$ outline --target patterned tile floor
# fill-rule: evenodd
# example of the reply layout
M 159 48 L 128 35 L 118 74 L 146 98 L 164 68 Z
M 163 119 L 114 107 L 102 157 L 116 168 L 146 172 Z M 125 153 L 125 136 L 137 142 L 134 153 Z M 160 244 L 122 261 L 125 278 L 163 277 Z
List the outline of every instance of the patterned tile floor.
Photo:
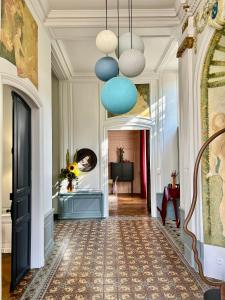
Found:
M 169 235 L 169 236 L 174 244 L 176 245 L 181 253 L 184 253 L 184 245 L 182 239 L 182 229 L 176 227 L 176 222 L 172 220 L 166 220 L 166 223 L 164 228 L 162 225 L 161 219 L 159 222 L 160 222 L 161 226 L 161 230 L 165 231 L 166 234 Z
M 55 226 L 55 245 L 52 253 L 43 269 L 39 270 L 21 298 L 10 298 L 23 300 L 33 299 L 57 300 L 110 299 L 124 300 L 134 299 L 155 300 L 174 299 L 179 300 L 183 299 L 192 300 L 202 299 L 203 291 L 206 287 L 202 284 L 198 277 L 187 265 L 171 242 L 163 232 L 158 221 L 147 217 L 112 217 L 106 220 L 58 221 Z

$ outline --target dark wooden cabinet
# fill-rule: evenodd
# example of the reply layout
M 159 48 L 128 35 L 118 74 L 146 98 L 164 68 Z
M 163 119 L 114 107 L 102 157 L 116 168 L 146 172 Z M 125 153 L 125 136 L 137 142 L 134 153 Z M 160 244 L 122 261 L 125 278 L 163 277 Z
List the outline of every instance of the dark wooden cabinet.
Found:
M 114 163 L 112 161 L 111 166 L 111 178 L 113 181 L 114 183 L 117 179 L 118 182 L 131 182 L 131 191 L 133 195 L 133 190 L 134 172 L 134 163 L 132 162 Z

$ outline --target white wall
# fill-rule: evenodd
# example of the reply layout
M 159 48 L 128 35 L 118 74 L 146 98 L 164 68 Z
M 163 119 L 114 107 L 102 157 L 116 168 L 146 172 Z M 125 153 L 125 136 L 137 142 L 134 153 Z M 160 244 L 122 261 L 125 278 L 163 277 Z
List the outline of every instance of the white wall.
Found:
M 161 183 L 161 190 L 171 182 L 171 174 L 173 170 L 179 172 L 178 161 L 178 104 L 178 77 L 177 72 L 165 72 L 160 75 L 160 80 L 159 82 L 160 86 L 159 103 L 158 101 L 159 109 L 159 122 L 158 133 L 160 137 L 161 163 L 160 171 L 162 176 Z
M 79 178 L 79 188 L 84 188 L 100 189 L 100 178 L 99 155 L 99 96 L 98 92 L 99 88 L 97 79 L 84 80 L 70 81 L 72 82 L 64 81 L 60 82 L 60 147 L 60 168 L 64 168 L 66 163 L 65 158 L 67 149 L 69 149 L 72 158 L 76 150 L 77 149 L 88 148 L 94 151 L 97 156 L 98 160 L 97 166 L 90 172 Z
M 211 26 L 206 26 L 202 33 L 198 35 L 197 44 L 197 51 L 193 48 L 185 51 L 179 61 L 179 82 L 180 120 L 180 163 L 181 197 L 181 206 L 187 216 L 191 204 L 193 191 L 193 186 L 192 182 L 193 178 L 194 165 L 197 154 L 201 146 L 200 106 L 200 93 L 202 70 L 203 65 L 208 46 L 215 30 Z M 225 249 L 220 247 L 204 245 L 202 211 L 201 198 L 201 190 L 199 187 L 198 196 L 198 200 L 194 215 L 190 223 L 189 228 L 196 234 L 198 241 L 203 244 L 201 256 L 204 257 L 204 270 L 207 276 L 225 280 L 225 264 L 224 260 L 225 254 Z M 192 25 L 192 21 L 190 18 L 189 25 L 187 30 L 188 34 L 192 36 L 194 29 Z M 190 257 L 191 249 L 191 244 L 187 245 Z M 198 8 L 199 10 L 204 3 L 204 2 L 204 0 Z M 194 267 L 193 258 L 192 258 L 192 264 Z M 198 186 L 201 187 L 200 180 Z M 183 37 L 179 40 L 182 41 Z
M 3 89 L 3 158 L 4 156 L 3 165 L 3 191 L 2 208 L 2 212 L 5 213 L 7 208 L 8 209 L 9 209 L 11 205 L 10 197 L 10 193 L 12 193 L 12 156 L 11 152 L 12 146 L 12 101 L 11 90 L 8 86 L 4 86 Z
M 57 213 L 58 209 L 58 195 L 57 197 L 58 189 L 58 179 L 60 171 L 60 150 L 59 129 L 59 81 L 53 73 L 52 74 L 52 196 L 54 212 Z
M 32 109 L 32 127 L 36 131 L 32 133 L 32 143 L 37 146 L 31 150 L 34 158 L 37 158 L 33 161 L 32 172 L 32 187 L 33 191 L 32 214 L 32 230 L 31 253 L 31 267 L 41 267 L 44 263 L 44 216 L 52 209 L 52 156 L 51 101 L 51 41 L 42 24 L 37 18 L 30 7 L 31 11 L 36 19 L 38 24 L 38 60 L 39 82 L 38 91 L 28 79 L 22 79 L 17 76 L 17 71 L 15 66 L 4 59 L 0 57 L 0 89 L 1 93 L 0 104 L 0 113 L 3 109 L 3 85 L 7 84 L 13 87 L 19 88 L 30 102 Z M 0 146 L 0 162 L 4 161 L 3 138 L 0 134 L 1 139 Z M 0 193 L 0 202 L 2 207 L 3 197 L 2 183 L 3 176 L 1 176 Z

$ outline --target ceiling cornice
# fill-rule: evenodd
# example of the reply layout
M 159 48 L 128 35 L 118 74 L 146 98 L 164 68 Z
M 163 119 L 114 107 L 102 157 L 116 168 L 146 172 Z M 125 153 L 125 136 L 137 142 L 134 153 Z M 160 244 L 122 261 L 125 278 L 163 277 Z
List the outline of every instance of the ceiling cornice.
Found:
M 45 21 L 46 17 L 47 16 L 49 12 L 49 8 L 48 1 L 44 0 L 28 0 L 25 2 L 29 2 L 32 6 L 35 12 L 39 19 L 42 23 Z
M 176 39 L 172 38 L 171 38 L 167 45 L 167 46 L 159 61 L 155 70 L 156 74 L 157 73 L 161 72 L 165 70 L 167 65 L 173 54 L 175 58 L 178 46 L 178 43 Z
M 52 68 L 58 79 L 63 80 L 70 80 L 73 75 L 73 68 L 70 60 L 67 54 L 67 52 L 62 41 L 52 41 Z
M 101 28 L 105 26 L 105 10 L 51 10 L 48 15 L 45 21 L 45 25 L 48 27 L 92 27 Z M 133 11 L 133 20 L 135 27 L 139 27 L 143 28 L 148 27 L 153 27 L 157 26 L 161 27 L 166 26 L 175 26 L 179 24 L 179 20 L 175 9 L 137 9 Z M 117 27 L 117 14 L 116 10 L 108 10 L 108 22 L 110 27 Z M 127 26 L 127 22 L 128 16 L 127 10 L 120 10 L 120 21 L 121 27 Z

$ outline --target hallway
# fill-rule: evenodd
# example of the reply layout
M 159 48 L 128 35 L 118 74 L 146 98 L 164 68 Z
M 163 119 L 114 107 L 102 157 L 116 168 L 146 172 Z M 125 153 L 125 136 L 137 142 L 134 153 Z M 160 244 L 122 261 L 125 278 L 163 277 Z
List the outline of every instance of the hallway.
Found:
M 147 202 L 146 199 L 142 199 L 139 195 L 135 195 L 131 196 L 130 194 L 120 194 L 116 195 L 113 194 L 109 195 L 109 215 L 112 216 L 148 216 Z
M 179 299 L 202 299 L 204 289 L 199 280 L 183 260 L 177 249 L 172 245 L 160 229 L 158 222 L 147 217 L 111 217 L 106 220 L 57 221 L 55 225 L 55 244 L 54 249 L 45 267 L 37 272 L 28 288 L 23 296 L 17 298 L 16 291 L 10 299 L 32 299 L 61 300 L 90 299 L 94 300 L 113 299 L 125 300 L 132 299 L 156 300 Z

